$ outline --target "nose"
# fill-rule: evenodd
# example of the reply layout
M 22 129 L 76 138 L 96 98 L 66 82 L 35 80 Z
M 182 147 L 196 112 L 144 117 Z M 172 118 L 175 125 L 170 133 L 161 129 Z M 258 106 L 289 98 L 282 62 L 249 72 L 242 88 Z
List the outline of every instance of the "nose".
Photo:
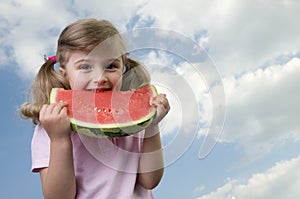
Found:
M 93 82 L 97 84 L 98 85 L 103 85 L 108 82 L 108 78 L 106 73 L 102 70 L 96 70 L 98 71 L 94 71 L 93 80 Z

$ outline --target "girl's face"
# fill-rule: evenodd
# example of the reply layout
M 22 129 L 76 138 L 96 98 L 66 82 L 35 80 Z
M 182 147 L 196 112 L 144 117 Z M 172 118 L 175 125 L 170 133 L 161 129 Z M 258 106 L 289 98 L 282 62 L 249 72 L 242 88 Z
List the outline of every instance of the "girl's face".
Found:
M 82 52 L 73 52 L 70 57 L 64 69 L 60 69 L 63 74 L 68 78 L 70 86 L 72 90 L 82 90 L 95 91 L 116 90 L 120 90 L 122 85 L 122 75 L 124 66 L 121 57 L 114 57 L 106 55 L 95 56 Z

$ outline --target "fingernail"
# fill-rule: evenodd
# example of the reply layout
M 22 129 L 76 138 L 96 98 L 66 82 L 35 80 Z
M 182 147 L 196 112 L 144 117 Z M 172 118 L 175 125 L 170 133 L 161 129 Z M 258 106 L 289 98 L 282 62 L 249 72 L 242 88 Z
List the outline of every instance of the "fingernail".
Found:
M 62 104 L 66 105 L 67 103 L 67 102 L 60 100 L 59 103 Z
M 153 99 L 153 97 L 151 97 L 149 103 L 151 105 L 152 105 Z

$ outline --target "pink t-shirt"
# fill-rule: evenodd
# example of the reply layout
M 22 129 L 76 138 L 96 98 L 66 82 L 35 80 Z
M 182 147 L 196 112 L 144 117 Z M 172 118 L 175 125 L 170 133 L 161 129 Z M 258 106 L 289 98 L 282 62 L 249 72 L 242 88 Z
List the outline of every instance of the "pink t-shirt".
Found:
M 153 199 L 152 190 L 146 190 L 136 182 L 139 157 L 139 152 L 141 151 L 143 138 L 143 131 L 135 135 L 119 138 L 93 138 L 85 136 L 72 132 L 72 137 L 74 165 L 77 187 L 77 194 L 76 199 L 104 199 L 108 198 L 119 199 Z M 50 154 L 50 140 L 45 130 L 39 125 L 37 125 L 32 140 L 32 171 L 37 172 L 42 168 L 48 167 Z

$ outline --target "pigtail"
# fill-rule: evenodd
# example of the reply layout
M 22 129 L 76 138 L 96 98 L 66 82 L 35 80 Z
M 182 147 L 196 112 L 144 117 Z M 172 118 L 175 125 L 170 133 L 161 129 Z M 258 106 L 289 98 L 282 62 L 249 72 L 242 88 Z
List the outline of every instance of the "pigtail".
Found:
M 125 90 L 136 89 L 150 82 L 150 75 L 144 65 L 135 60 L 130 58 L 126 58 L 126 60 L 124 61 L 126 68 L 126 70 L 122 78 L 122 86 L 121 90 Z
M 47 60 L 41 67 L 32 84 L 31 93 L 31 101 L 29 102 L 24 103 L 21 107 L 20 113 L 22 118 L 26 119 L 31 118 L 34 124 L 38 124 L 39 113 L 41 108 L 43 104 L 48 104 L 49 102 L 49 98 L 51 89 L 56 87 L 59 88 L 69 89 L 69 86 L 64 77 L 60 74 L 55 71 L 54 66 L 55 62 L 52 60 Z

